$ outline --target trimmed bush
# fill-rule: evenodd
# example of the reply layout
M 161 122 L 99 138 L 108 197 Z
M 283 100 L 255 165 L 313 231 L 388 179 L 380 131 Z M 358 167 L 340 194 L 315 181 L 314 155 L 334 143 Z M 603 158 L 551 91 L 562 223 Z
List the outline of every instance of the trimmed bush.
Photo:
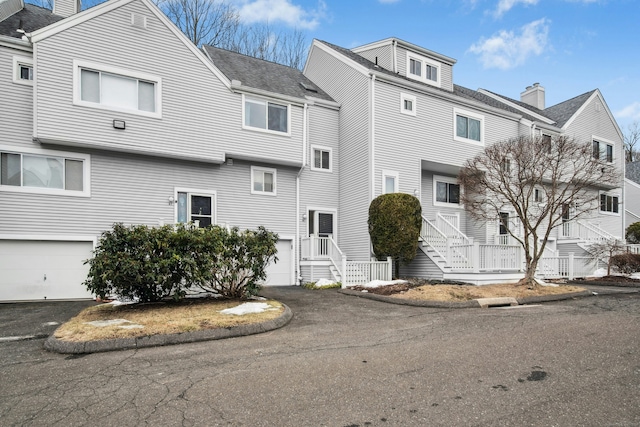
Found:
M 422 222 L 420 201 L 414 196 L 403 193 L 382 194 L 372 201 L 369 208 L 369 231 L 375 256 L 380 260 L 390 257 L 395 261 L 396 267 L 395 277 L 399 277 L 399 264 L 407 264 L 413 260 L 416 255 Z
M 115 224 L 112 230 L 103 232 L 92 259 L 85 261 L 91 266 L 88 277 L 84 284 L 88 290 L 102 298 L 112 294 L 145 302 L 158 301 L 167 298 L 181 299 L 190 291 L 200 289 L 227 297 L 244 298 L 257 293 L 260 281 L 266 279 L 266 268 L 270 261 L 276 261 L 276 244 L 278 236 L 262 227 L 255 231 L 223 228 L 216 226 L 205 228 L 197 228 L 182 225 L 157 227 L 137 226 L 126 227 L 121 224 Z
M 625 274 L 629 274 L 634 273 L 640 271 L 640 254 L 625 253 L 612 256 L 610 260 L 610 264 L 619 272 Z

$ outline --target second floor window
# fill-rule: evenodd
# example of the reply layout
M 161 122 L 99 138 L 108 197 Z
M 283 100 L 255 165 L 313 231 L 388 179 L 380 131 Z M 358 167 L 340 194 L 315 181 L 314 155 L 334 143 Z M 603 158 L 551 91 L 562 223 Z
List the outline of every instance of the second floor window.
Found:
M 616 195 L 611 195 L 602 193 L 600 196 L 600 212 L 616 213 L 615 214 L 619 213 L 619 197 Z
M 462 138 L 469 139 L 475 141 L 481 141 L 481 121 L 474 118 L 469 117 L 461 115 L 456 115 L 456 136 Z
M 80 100 L 87 102 L 99 104 L 120 109 L 135 110 L 154 113 L 156 110 L 156 83 L 152 81 L 147 81 L 131 77 L 82 68 L 80 72 Z
M 252 98 L 245 98 L 244 103 L 244 126 L 248 127 L 284 133 L 288 133 L 289 126 L 288 125 L 289 116 L 288 112 L 289 106 L 285 105 Z
M 593 157 L 600 160 L 605 161 L 610 163 L 613 162 L 613 145 L 604 143 L 593 139 Z

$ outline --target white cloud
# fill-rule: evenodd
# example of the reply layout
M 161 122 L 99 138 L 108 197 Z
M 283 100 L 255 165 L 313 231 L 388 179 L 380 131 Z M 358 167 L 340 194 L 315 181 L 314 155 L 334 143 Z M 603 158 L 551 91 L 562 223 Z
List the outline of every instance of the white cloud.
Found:
M 520 3 L 527 5 L 533 5 L 537 4 L 539 0 L 499 0 L 498 4 L 494 13 L 494 17 L 499 18 L 515 6 Z
M 640 120 L 640 102 L 636 101 L 628 105 L 621 110 L 614 113 L 614 116 L 622 118 L 626 118 L 634 120 Z
M 326 6 L 323 0 L 318 0 L 318 5 L 316 9 L 305 9 L 301 6 L 292 3 L 293 0 L 239 0 L 238 8 L 241 20 L 249 24 L 259 22 L 282 23 L 291 27 L 312 30 L 318 27 L 321 17 L 324 17 Z
M 469 51 L 479 56 L 484 68 L 490 68 L 509 69 L 523 64 L 531 56 L 541 55 L 547 45 L 549 28 L 550 21 L 544 18 L 532 22 L 521 27 L 518 34 L 513 31 L 502 30 L 496 34 L 489 38 L 482 38 L 470 47 Z

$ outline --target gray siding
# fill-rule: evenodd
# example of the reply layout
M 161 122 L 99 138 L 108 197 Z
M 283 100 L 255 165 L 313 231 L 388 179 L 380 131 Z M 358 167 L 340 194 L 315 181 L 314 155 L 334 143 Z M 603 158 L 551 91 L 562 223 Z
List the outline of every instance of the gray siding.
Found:
M 358 52 L 359 55 L 367 59 L 375 64 L 377 63 L 380 67 L 384 68 L 390 71 L 393 71 L 393 51 L 392 46 L 390 43 L 383 46 L 373 48 Z
M 328 266 L 309 265 L 303 266 L 299 269 L 301 269 L 302 283 L 314 282 L 314 283 L 321 279 L 334 280 L 332 275 Z
M 5 0 L 0 2 L 0 22 L 18 12 L 22 9 L 22 5 L 20 0 Z
M 634 183 L 629 181 L 630 180 L 625 180 L 625 196 L 623 201 L 623 205 L 625 213 L 625 228 L 634 223 L 640 221 L 640 185 Z
M 341 168 L 340 161 L 339 128 L 339 111 L 318 106 L 310 106 L 308 112 L 308 124 L 309 142 L 307 156 L 307 164 L 300 176 L 300 209 L 297 219 L 300 223 L 301 236 L 304 237 L 308 235 L 309 222 L 302 220 L 302 215 L 307 214 L 308 208 L 334 209 L 337 213 L 338 225 L 341 220 L 339 212 L 339 181 Z M 331 172 L 310 169 L 313 163 L 313 155 L 312 146 L 326 147 L 331 149 Z M 339 246 L 341 236 L 338 229 L 336 235 Z
M 415 277 L 436 280 L 443 280 L 443 272 L 422 250 L 418 249 L 414 260 L 409 264 L 400 268 L 400 273 L 401 277 Z
M 291 137 L 246 130 L 242 130 L 242 103 L 240 94 L 231 93 L 177 37 L 140 2 L 133 2 L 47 38 L 37 43 L 37 136 L 44 139 L 115 150 L 134 150 L 155 155 L 223 161 L 225 153 L 243 153 L 255 157 L 284 162 L 301 162 L 302 107 L 291 107 Z M 139 115 L 81 106 L 73 104 L 73 60 L 82 60 L 162 77 L 162 119 L 151 118 Z M 132 12 L 146 16 L 148 20 L 147 29 L 136 28 L 130 25 Z M 112 119 L 126 120 L 126 130 L 117 130 L 112 127 Z
M 231 166 L 221 166 L 132 155 L 91 151 L 91 197 L 53 196 L 38 194 L 3 193 L 0 208 L 0 234 L 59 235 L 98 235 L 115 223 L 155 225 L 174 222 L 174 207 L 168 203 L 169 197 L 174 195 L 174 187 L 216 191 L 218 221 L 242 228 L 253 228 L 262 225 L 273 231 L 293 236 L 295 232 L 295 171 L 290 168 L 280 168 L 277 172 L 277 196 L 251 195 L 250 165 L 238 162 Z
M 310 53 L 306 70 L 307 76 L 341 104 L 340 121 L 339 119 L 340 145 L 339 155 L 341 167 L 349 172 L 341 174 L 339 191 L 340 207 L 339 234 L 341 250 L 351 259 L 369 260 L 370 251 L 367 225 L 368 207 L 370 202 L 368 133 L 369 135 L 368 99 L 369 79 L 339 60 L 314 46 Z
M 605 139 L 614 143 L 614 161 L 619 169 L 621 175 L 619 188 L 610 192 L 620 194 L 620 199 L 624 203 L 627 197 L 623 197 L 622 190 L 624 183 L 623 173 L 624 169 L 624 151 L 623 142 L 618 133 L 618 129 L 616 123 L 612 121 L 602 101 L 598 96 L 589 101 L 580 115 L 576 117 L 566 130 L 566 134 L 573 137 L 590 144 L 593 137 Z M 620 214 L 616 215 L 608 214 L 601 214 L 596 210 L 587 220 L 599 226 L 615 236 L 623 237 L 624 233 L 622 216 L 625 210 L 620 209 Z
M 35 146 L 31 141 L 32 121 L 32 106 L 33 86 L 13 82 L 13 56 L 25 57 L 30 58 L 32 53 L 7 48 L 0 46 L 0 87 L 2 87 L 2 94 L 0 97 L 0 111 L 2 115 L 0 122 L 0 144 Z

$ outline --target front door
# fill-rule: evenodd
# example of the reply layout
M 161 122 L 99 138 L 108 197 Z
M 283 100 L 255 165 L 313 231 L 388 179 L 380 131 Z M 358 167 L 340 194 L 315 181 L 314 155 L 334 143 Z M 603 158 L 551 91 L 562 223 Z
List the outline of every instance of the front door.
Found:
M 329 244 L 329 238 L 334 238 L 334 214 L 330 212 L 315 211 L 311 210 L 309 212 L 309 236 L 313 236 L 317 237 L 316 241 L 317 243 L 316 249 L 317 255 L 328 256 Z

